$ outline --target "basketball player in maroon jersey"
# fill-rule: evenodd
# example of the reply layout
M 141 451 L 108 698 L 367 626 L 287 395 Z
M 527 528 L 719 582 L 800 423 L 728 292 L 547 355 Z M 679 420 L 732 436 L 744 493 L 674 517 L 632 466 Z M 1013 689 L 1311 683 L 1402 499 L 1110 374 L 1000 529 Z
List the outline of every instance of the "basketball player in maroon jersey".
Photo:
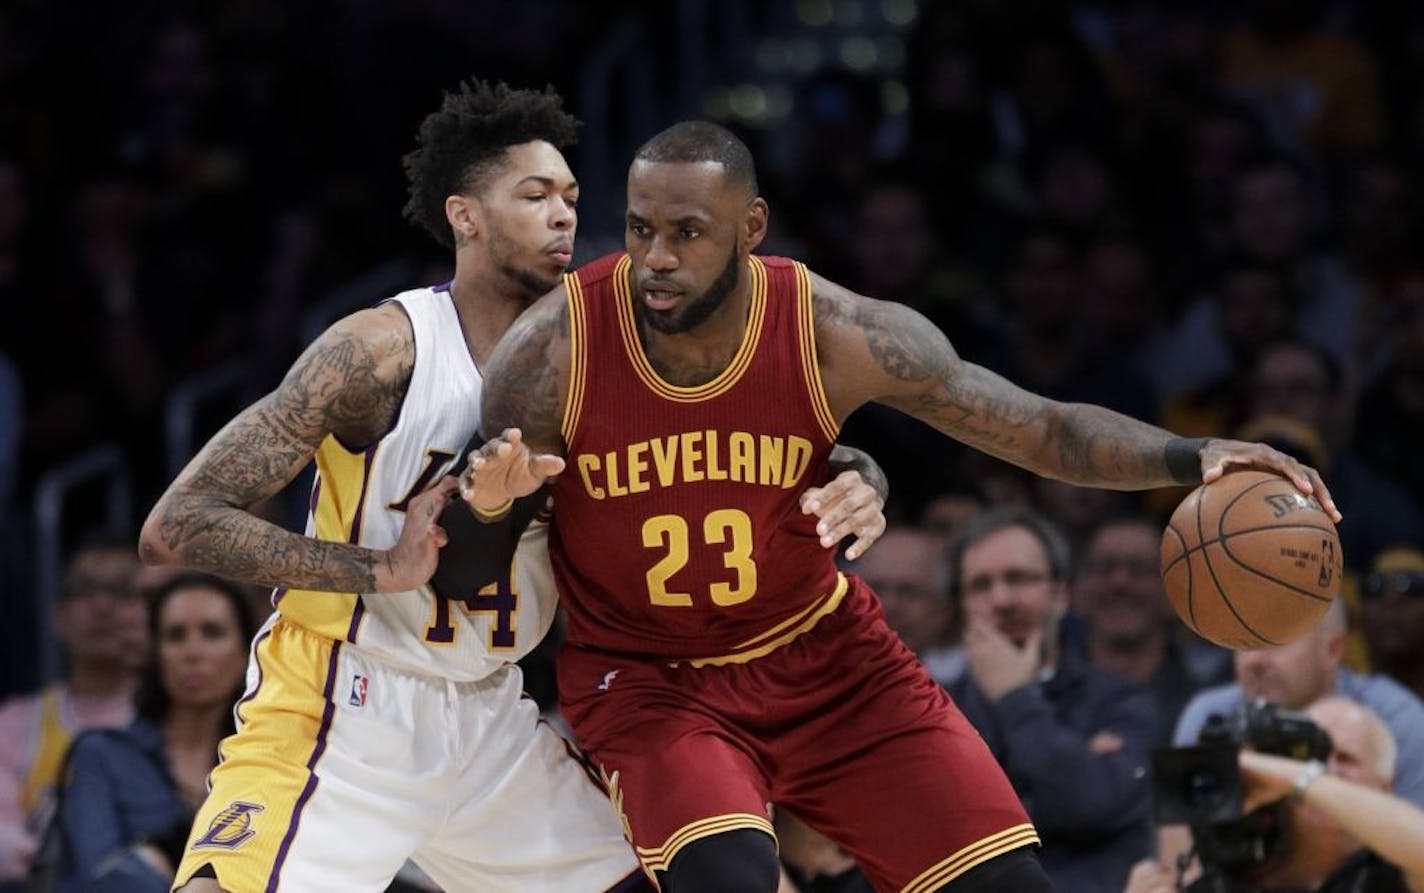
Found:
M 879 890 L 1038 891 L 1052 889 L 1029 849 L 1038 839 L 1016 795 L 977 734 L 887 626 L 872 591 L 839 571 L 812 518 L 796 510 L 800 492 L 827 480 L 827 456 L 844 418 L 868 400 L 893 406 L 972 446 L 1036 472 L 1084 486 L 1137 489 L 1213 480 L 1229 467 L 1255 466 L 1285 475 L 1339 517 L 1317 472 L 1266 446 L 1221 440 L 1189 440 L 1096 406 L 1050 402 L 958 357 L 941 332 L 913 310 L 856 295 L 788 259 L 753 256 L 769 221 L 749 151 L 732 133 L 707 122 L 683 122 L 654 137 L 637 152 L 628 180 L 627 251 L 587 264 L 514 324 L 488 363 L 482 429 L 510 434 L 473 457 L 461 493 L 481 515 L 494 516 L 538 481 L 529 464 L 540 452 L 564 456 L 568 465 L 555 481 L 551 552 L 569 626 L 558 669 L 563 711 L 603 772 L 643 865 L 669 893 L 772 891 L 778 872 L 767 802 L 786 808 L 851 852 Z

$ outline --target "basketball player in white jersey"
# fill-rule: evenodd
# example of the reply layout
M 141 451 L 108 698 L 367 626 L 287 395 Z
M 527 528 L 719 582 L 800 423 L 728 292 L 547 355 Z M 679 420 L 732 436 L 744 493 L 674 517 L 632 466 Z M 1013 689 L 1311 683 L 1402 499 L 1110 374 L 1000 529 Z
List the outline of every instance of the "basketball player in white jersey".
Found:
M 222 743 L 209 797 L 196 818 L 174 887 L 187 891 L 382 891 L 409 857 L 447 891 L 542 893 L 648 889 L 613 809 L 559 736 L 541 722 L 513 664 L 547 632 L 556 603 L 542 524 L 524 533 L 512 568 L 498 568 L 488 585 L 429 585 L 447 536 L 437 520 L 457 486 L 449 472 L 478 425 L 482 365 L 500 336 L 529 304 L 556 284 L 572 257 L 578 187 L 559 149 L 572 142 L 577 122 L 561 109 L 558 95 L 473 82 L 445 98 L 442 109 L 426 118 L 406 165 L 412 187 L 406 214 L 456 253 L 456 278 L 446 286 L 411 290 L 335 323 L 304 352 L 276 390 L 241 413 L 210 441 L 157 502 L 143 530 L 140 552 L 149 563 L 174 563 L 273 586 L 277 612 L 254 641 L 246 693 L 237 706 L 239 733 Z M 318 469 L 305 537 L 251 515 L 250 507 L 283 489 L 314 456 Z M 867 485 L 841 483 L 819 512 L 845 533 L 879 500 Z M 477 550 L 480 543 L 457 541 L 449 549 Z

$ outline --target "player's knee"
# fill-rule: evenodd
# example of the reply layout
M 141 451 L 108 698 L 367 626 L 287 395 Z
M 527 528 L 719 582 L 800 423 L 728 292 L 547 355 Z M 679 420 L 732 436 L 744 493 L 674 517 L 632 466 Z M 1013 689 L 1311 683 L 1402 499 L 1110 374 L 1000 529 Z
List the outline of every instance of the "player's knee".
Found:
M 773 893 L 777 888 L 780 874 L 774 839 L 769 834 L 755 829 L 738 829 L 713 835 L 688 844 L 675 856 L 667 872 L 662 873 L 660 880 L 664 893 Z
M 175 891 L 175 893 L 229 893 L 221 887 L 216 879 L 199 877 L 193 879 Z
M 938 893 L 995 893 L 1012 890 L 1016 893 L 1055 893 L 1055 888 L 1042 868 L 1032 850 L 1026 847 L 1014 850 L 984 862 L 950 882 L 938 888 Z

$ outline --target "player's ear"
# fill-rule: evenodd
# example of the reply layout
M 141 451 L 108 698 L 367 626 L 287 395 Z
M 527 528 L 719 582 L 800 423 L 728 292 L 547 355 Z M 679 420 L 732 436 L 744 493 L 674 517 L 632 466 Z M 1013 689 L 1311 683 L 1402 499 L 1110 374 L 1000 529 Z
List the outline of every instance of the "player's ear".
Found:
M 747 252 L 754 250 L 765 239 L 769 218 L 769 207 L 766 201 L 758 195 L 747 206 L 743 221 L 742 241 Z
M 457 243 L 474 239 L 479 231 L 479 223 L 478 202 L 471 197 L 455 194 L 447 197 L 445 203 L 445 213 L 454 233 Z

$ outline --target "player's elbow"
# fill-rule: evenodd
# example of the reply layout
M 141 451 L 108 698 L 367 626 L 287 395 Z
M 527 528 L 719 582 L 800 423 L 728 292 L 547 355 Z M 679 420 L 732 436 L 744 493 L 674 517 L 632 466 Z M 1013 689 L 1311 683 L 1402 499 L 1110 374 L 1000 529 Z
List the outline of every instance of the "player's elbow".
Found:
M 169 545 L 163 533 L 168 502 L 165 496 L 150 512 L 141 529 L 138 545 L 139 557 L 144 564 L 152 566 L 177 564 L 179 560 L 179 553 Z

